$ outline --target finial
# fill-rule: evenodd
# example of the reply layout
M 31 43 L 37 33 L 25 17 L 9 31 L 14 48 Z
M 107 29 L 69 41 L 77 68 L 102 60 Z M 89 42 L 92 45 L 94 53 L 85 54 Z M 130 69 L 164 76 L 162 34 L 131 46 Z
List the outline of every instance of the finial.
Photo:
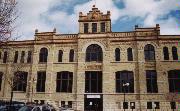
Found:
M 35 29 L 35 33 L 38 33 L 38 29 Z
M 55 29 L 54 27 L 53 32 L 56 32 L 56 28 Z

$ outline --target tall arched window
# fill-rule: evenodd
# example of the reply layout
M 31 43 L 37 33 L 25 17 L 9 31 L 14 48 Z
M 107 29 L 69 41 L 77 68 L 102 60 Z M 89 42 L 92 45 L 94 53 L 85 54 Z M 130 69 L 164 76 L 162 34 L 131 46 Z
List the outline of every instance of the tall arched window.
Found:
M 133 55 L 132 48 L 128 48 L 127 51 L 128 62 L 129 61 L 133 61 Z
M 71 49 L 69 55 L 69 62 L 74 62 L 74 51 L 75 50 Z
M 163 50 L 164 60 L 169 60 L 169 52 L 167 47 L 163 47 Z
M 86 50 L 86 61 L 88 62 L 92 61 L 101 62 L 103 57 L 102 49 L 99 45 L 95 44 L 92 44 L 88 46 Z
M 149 44 L 147 44 L 144 49 L 144 52 L 145 60 L 155 60 L 155 50 L 153 45 Z
M 178 56 L 177 49 L 176 47 L 172 47 L 172 52 L 173 60 L 178 60 Z
M 7 62 L 7 51 L 4 52 L 3 63 L 5 63 Z
M 63 51 L 61 50 L 59 50 L 58 57 L 58 62 L 62 62 L 63 55 Z
M 47 62 L 48 52 L 47 48 L 41 48 L 39 55 L 39 62 Z
M 115 61 L 120 61 L 120 50 L 121 49 L 117 48 L 115 50 Z

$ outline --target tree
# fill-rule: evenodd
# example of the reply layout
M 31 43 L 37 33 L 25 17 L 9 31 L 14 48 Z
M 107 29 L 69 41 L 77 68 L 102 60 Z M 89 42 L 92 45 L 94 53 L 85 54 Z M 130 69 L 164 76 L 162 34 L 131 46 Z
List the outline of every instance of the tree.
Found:
M 13 26 L 15 21 L 18 16 L 17 17 L 17 12 L 16 8 L 17 4 L 15 0 L 0 0 L 0 44 L 5 43 L 3 42 L 8 42 L 9 40 L 13 40 L 11 35 L 13 30 L 14 30 L 14 27 Z

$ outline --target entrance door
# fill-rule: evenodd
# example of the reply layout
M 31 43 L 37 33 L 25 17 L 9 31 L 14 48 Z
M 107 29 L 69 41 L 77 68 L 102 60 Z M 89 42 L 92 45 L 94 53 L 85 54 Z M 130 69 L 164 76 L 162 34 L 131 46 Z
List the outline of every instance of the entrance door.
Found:
M 103 111 L 103 99 L 101 98 L 85 98 L 84 103 L 84 110 L 87 111 Z

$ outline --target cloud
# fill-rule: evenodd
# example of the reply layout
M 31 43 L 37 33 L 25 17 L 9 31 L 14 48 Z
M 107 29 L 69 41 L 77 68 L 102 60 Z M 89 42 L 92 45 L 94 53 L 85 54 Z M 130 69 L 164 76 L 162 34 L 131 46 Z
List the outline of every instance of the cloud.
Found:
M 83 12 L 85 14 L 90 10 L 95 3 L 95 1 L 93 0 L 82 0 L 83 2 L 81 3 L 77 0 L 17 0 L 18 2 L 18 6 L 20 13 L 20 17 L 18 23 L 20 27 L 18 28 L 18 32 L 22 35 L 22 39 L 33 39 L 34 37 L 34 31 L 35 29 L 39 29 L 39 31 L 52 31 L 54 27 L 56 27 L 58 32 L 61 33 L 78 33 L 78 20 L 79 12 Z M 112 27 L 116 27 L 117 25 L 121 24 L 121 18 L 122 22 L 126 22 L 126 17 L 127 19 L 136 18 L 142 18 L 144 19 L 143 23 L 144 27 L 155 26 L 156 23 L 160 23 L 161 29 L 162 34 L 180 34 L 180 32 L 177 27 L 177 23 L 176 18 L 172 17 L 168 17 L 167 19 L 163 20 L 164 19 L 160 20 L 157 19 L 161 16 L 168 15 L 172 10 L 176 10 L 180 9 L 180 1 L 176 0 L 105 0 L 107 1 L 101 0 L 96 0 L 96 7 L 98 7 L 103 13 L 107 13 L 108 9 L 109 10 L 111 11 Z M 124 8 L 118 8 L 119 3 L 123 3 Z M 71 9 L 71 11 L 60 9 L 63 7 L 67 9 Z M 120 21 L 120 22 L 117 23 L 117 21 Z

